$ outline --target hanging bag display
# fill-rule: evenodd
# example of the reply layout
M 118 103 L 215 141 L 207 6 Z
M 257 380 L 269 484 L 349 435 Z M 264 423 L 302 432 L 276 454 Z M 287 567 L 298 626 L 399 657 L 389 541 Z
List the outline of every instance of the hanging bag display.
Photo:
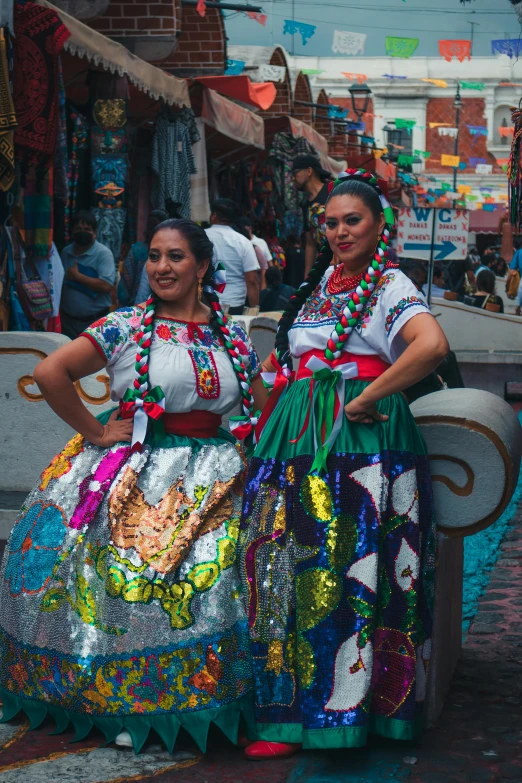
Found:
M 30 276 L 28 276 L 20 251 L 20 247 L 17 240 L 13 237 L 14 258 L 16 267 L 17 289 L 21 304 L 28 318 L 38 321 L 42 321 L 52 316 L 53 311 L 50 293 L 40 276 L 33 262 L 26 259 L 25 262 L 29 268 L 30 272 Z

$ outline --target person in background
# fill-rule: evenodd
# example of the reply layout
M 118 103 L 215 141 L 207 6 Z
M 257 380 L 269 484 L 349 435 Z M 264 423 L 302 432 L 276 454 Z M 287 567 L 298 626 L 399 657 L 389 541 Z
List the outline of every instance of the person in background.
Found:
M 144 240 L 133 244 L 124 262 L 119 283 L 117 289 L 117 296 L 119 304 L 124 306 L 134 304 L 137 300 L 137 293 L 142 282 L 143 275 L 148 283 L 148 279 L 145 271 L 145 267 L 148 256 L 148 249 L 151 234 L 155 227 L 169 218 L 168 212 L 159 209 L 151 212 L 148 217 L 145 233 Z
M 260 291 L 266 288 L 265 274 L 269 266 L 269 261 L 271 262 L 272 258 L 271 254 L 265 241 L 258 238 L 257 244 L 254 240 L 252 225 L 252 220 L 248 217 L 241 217 L 238 222 L 237 230 L 251 241 L 260 267 L 260 273 L 259 277 Z M 260 243 L 263 243 L 267 250 L 265 251 Z
M 319 158 L 311 154 L 297 155 L 294 160 L 292 170 L 297 189 L 308 193 L 308 201 L 304 210 L 306 238 L 305 251 L 305 277 L 307 276 L 326 238 L 325 227 L 325 204 L 328 197 L 328 182 L 330 175 L 321 165 Z
M 439 297 L 443 298 L 446 289 L 446 285 L 444 277 L 444 273 L 442 267 L 438 266 L 434 266 L 433 275 L 433 280 L 431 292 L 432 297 Z
M 427 282 L 427 274 L 425 266 L 420 261 L 412 261 L 408 265 L 404 270 L 406 275 L 412 282 L 420 293 L 424 294 L 424 287 Z
M 506 280 L 506 291 L 508 298 L 513 299 L 517 298 L 518 287 L 522 277 L 522 251 L 519 246 L 514 254 L 510 264 Z M 516 279 L 513 285 L 512 281 L 514 277 Z
M 96 218 L 90 210 L 81 210 L 74 217 L 72 223 L 72 243 L 63 248 L 61 257 L 65 273 L 65 279 L 62 291 L 60 314 L 63 334 L 75 340 L 90 324 L 108 313 L 112 305 L 111 290 L 115 284 L 116 272 L 114 258 L 111 250 L 96 240 Z
M 473 296 L 468 299 L 473 300 L 469 303 L 475 307 L 485 309 L 488 304 L 500 307 L 497 312 L 504 313 L 503 300 L 495 294 L 495 273 L 490 269 L 486 268 L 481 270 L 477 275 L 476 281 L 477 287 L 477 291 Z
M 230 199 L 222 198 L 214 202 L 210 219 L 211 227 L 205 230 L 208 237 L 214 246 L 214 258 L 215 264 L 221 263 L 226 271 L 227 282 L 225 291 L 219 295 L 221 303 L 228 305 L 228 312 L 232 315 L 242 314 L 248 296 L 248 304 L 252 307 L 259 305 L 259 285 L 258 272 L 260 268 L 252 242 L 235 230 L 233 226 L 238 224 L 239 217 L 236 204 Z
M 469 255 L 464 259 L 455 259 L 449 262 L 447 269 L 447 280 L 449 290 L 453 291 L 459 294 L 464 294 L 466 283 L 471 286 L 476 285 L 475 275 L 473 271 L 473 263 Z
M 295 289 L 290 286 L 283 284 L 282 279 L 281 271 L 277 266 L 272 266 L 266 272 L 266 288 L 260 294 L 260 312 L 284 311 Z
M 285 251 L 286 264 L 283 274 L 283 282 L 288 285 L 294 288 L 298 288 L 304 280 L 305 258 L 305 254 L 302 245 L 301 237 L 297 237 L 292 235 L 287 238 L 284 249 Z
M 469 250 L 468 257 L 472 265 L 473 271 L 481 264 L 481 257 L 476 246 L 472 246 Z
M 496 261 L 495 266 L 494 264 L 493 270 L 496 276 L 502 278 L 506 277 L 507 272 L 509 267 L 507 261 L 501 256 L 499 256 Z

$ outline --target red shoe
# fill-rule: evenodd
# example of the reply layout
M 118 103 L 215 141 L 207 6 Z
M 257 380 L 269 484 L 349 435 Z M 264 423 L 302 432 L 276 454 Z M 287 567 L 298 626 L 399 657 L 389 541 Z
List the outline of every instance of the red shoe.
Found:
M 251 760 L 262 760 L 276 758 L 286 758 L 290 757 L 296 753 L 301 749 L 301 744 L 263 741 L 256 741 L 245 749 L 245 756 Z

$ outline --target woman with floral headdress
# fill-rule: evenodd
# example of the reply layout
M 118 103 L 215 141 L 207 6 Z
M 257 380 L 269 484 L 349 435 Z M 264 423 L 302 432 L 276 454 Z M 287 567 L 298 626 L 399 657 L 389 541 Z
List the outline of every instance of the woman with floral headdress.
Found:
M 222 312 L 216 292 L 224 290 L 223 270 L 212 268 L 213 247 L 202 228 L 187 220 L 166 220 L 153 230 L 146 264 L 152 295 L 144 304 L 119 310 L 91 325 L 82 335 L 41 362 L 33 375 L 51 408 L 79 433 L 51 463 L 22 507 L 8 543 L 0 575 L 0 691 L 5 721 L 23 710 L 35 728 L 50 714 L 61 731 L 72 723 L 80 740 L 96 725 L 109 740 L 140 750 L 153 727 L 171 752 L 180 726 L 187 730 L 203 751 L 211 721 L 235 742 L 241 714 L 248 719 L 252 687 L 247 625 L 235 560 L 245 460 L 235 438 L 220 428 L 221 417 L 241 401 L 241 414 L 232 424 L 241 436 L 249 433 L 254 422 L 251 380 L 258 372 L 258 360 L 242 328 Z M 119 402 L 119 411 L 94 418 L 76 395 L 74 382 L 105 367 L 109 375 L 112 401 Z
M 425 446 L 401 391 L 428 375 L 443 359 L 449 346 L 421 293 L 387 258 L 393 213 L 374 176 L 362 170 L 350 170 L 331 187 L 326 206 L 326 241 L 305 283 L 291 299 L 279 323 L 275 349 L 261 376 L 273 389 L 257 426 L 258 444 L 247 475 L 240 540 L 241 571 L 247 598 L 255 686 L 257 741 L 244 751 L 250 759 L 288 756 L 300 748 L 330 748 L 363 746 L 369 732 L 396 739 L 413 739 L 420 729 L 430 644 L 434 573 L 434 520 L 430 478 Z M 297 373 L 292 369 L 292 358 L 300 359 Z M 340 263 L 330 267 L 334 254 Z

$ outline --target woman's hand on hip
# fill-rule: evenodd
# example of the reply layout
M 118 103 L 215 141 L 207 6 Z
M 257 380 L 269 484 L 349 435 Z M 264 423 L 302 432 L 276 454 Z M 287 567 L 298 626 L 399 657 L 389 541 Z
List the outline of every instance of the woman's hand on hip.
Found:
M 109 418 L 107 424 L 103 425 L 103 430 L 99 437 L 91 438 L 91 442 L 100 447 L 108 448 L 120 442 L 131 442 L 132 438 L 133 422 L 133 418 L 121 420 L 118 419 L 119 411 L 115 409 Z
M 348 421 L 355 423 L 371 424 L 376 421 L 381 422 L 388 421 L 389 417 L 380 413 L 377 409 L 376 403 L 366 400 L 360 395 L 347 404 L 344 409 Z

